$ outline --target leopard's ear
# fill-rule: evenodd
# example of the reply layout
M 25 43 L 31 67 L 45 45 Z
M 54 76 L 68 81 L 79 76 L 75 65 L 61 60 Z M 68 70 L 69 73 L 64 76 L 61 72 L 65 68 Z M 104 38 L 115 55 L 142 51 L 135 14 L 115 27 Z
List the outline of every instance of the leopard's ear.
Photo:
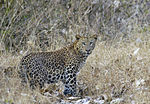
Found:
M 76 40 L 78 40 L 82 37 L 80 35 L 76 35 Z
M 99 35 L 94 34 L 96 35 L 93 35 L 93 38 L 97 40 L 98 36 Z

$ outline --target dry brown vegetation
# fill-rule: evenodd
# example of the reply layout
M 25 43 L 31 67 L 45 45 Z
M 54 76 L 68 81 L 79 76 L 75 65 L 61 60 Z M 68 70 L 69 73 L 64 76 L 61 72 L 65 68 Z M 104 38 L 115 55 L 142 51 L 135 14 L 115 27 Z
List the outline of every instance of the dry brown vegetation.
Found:
M 104 42 L 98 42 L 95 49 L 88 59 L 87 62 L 81 71 L 78 77 L 79 88 L 83 89 L 83 95 L 82 93 L 83 98 L 86 96 L 90 96 L 93 100 L 101 96 L 105 102 L 110 102 L 117 98 L 123 99 L 119 103 L 127 104 L 131 103 L 136 104 L 146 104 L 150 103 L 150 68 L 149 70 L 150 62 L 150 38 L 147 34 L 143 38 L 143 34 L 135 33 L 136 35 L 131 39 L 127 42 L 121 42 L 113 44 L 107 44 Z M 23 87 L 20 84 L 20 79 L 15 75 L 9 74 L 8 71 L 5 71 L 4 68 L 11 70 L 11 68 L 8 68 L 9 66 L 14 67 L 19 63 L 21 56 L 14 56 L 10 54 L 2 54 L 0 61 L 1 68 L 0 89 L 0 96 L 1 102 L 14 103 L 28 104 L 33 103 L 42 103 L 42 104 L 50 102 L 57 102 L 61 101 L 61 97 L 57 96 L 43 96 L 37 91 L 32 92 L 28 87 L 29 86 Z M 18 68 L 14 68 L 13 71 L 17 72 Z M 137 41 L 138 38 L 142 41 Z M 56 91 L 56 88 L 53 89 Z M 92 99 L 91 102 L 92 104 Z
M 40 0 L 9 0 L 11 1 L 1 0 L 0 3 L 0 104 L 52 104 L 50 103 L 58 104 L 66 104 L 72 103 L 81 104 L 84 102 L 89 102 L 85 104 L 89 104 L 140 104 L 150 104 L 150 47 L 150 11 L 149 2 L 146 0 L 113 0 L 115 1 L 109 0 L 82 0 L 84 1 L 76 0 Z M 76 34 L 85 35 L 95 34 L 95 33 L 99 35 L 98 41 L 92 54 L 88 57 L 87 62 L 82 69 L 78 76 L 78 85 L 80 94 L 83 98 L 70 99 L 61 95 L 63 89 L 60 82 L 59 84 L 47 86 L 49 87 L 49 91 L 43 95 L 37 90 L 33 91 L 27 86 L 22 86 L 20 83 L 20 79 L 17 74 L 19 62 L 22 56 L 32 51 L 52 51 L 71 43 L 73 41 Z

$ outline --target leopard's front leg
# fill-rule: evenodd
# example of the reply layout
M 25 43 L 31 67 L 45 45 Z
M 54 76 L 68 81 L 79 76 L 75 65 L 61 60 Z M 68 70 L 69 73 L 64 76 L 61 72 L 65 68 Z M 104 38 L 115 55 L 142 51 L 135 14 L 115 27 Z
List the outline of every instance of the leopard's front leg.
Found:
M 65 83 L 64 95 L 67 95 L 76 96 L 76 92 L 77 94 L 76 90 L 77 86 L 76 81 L 76 74 L 74 73 L 69 73 L 67 72 L 65 76 L 65 80 L 64 85 Z

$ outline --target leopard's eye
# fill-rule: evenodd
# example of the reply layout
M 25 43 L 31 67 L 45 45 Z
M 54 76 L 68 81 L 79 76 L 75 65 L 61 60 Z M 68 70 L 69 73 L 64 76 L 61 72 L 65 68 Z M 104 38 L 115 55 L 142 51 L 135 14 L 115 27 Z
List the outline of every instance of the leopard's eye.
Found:
M 90 46 L 94 45 L 93 44 L 93 42 L 90 42 Z
M 81 44 L 85 46 L 87 44 L 85 42 L 81 42 L 83 43 Z

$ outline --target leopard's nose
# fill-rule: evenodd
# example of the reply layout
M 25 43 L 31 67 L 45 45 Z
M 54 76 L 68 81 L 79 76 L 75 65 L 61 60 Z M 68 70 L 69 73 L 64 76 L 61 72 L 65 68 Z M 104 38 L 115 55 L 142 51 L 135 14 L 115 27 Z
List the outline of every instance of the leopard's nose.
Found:
M 91 50 L 86 50 L 89 55 L 90 51 Z
M 91 50 L 86 50 L 88 52 Z

